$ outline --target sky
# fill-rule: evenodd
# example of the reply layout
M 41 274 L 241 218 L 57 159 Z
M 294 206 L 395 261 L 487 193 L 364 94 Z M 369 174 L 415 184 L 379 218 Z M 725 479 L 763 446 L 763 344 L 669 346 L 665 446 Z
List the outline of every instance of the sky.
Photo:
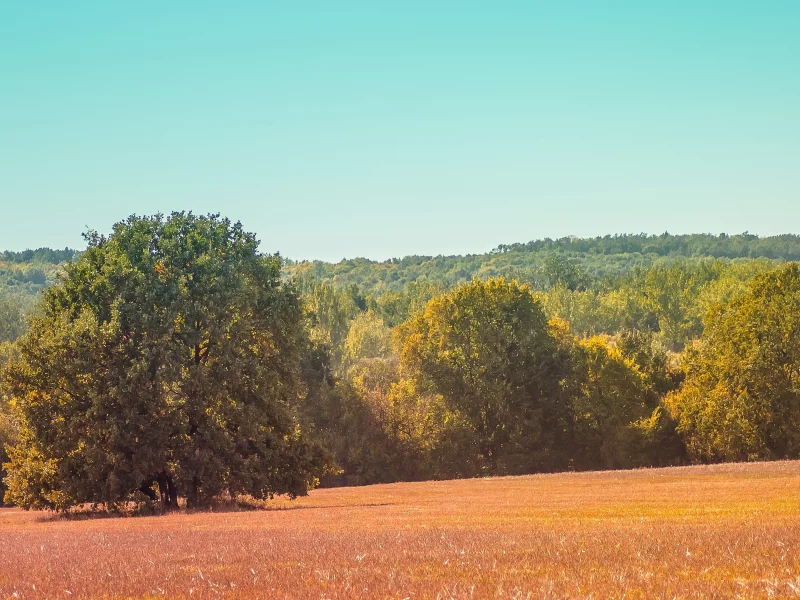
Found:
M 479 253 L 503 244 L 550 237 L 638 233 L 800 233 L 800 2 L 727 0 L 515 2 L 275 2 L 133 1 L 0 2 L 0 248 L 18 250 L 43 246 L 83 248 L 82 232 L 91 229 L 104 233 L 127 216 L 186 210 L 221 213 L 258 234 L 262 250 L 298 259 L 386 258 L 395 256 Z

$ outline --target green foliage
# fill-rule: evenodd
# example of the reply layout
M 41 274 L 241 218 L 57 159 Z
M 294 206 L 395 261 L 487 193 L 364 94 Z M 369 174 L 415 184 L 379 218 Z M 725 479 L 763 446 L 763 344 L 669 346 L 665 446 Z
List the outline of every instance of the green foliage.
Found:
M 568 290 L 572 291 L 584 289 L 590 284 L 590 278 L 581 265 L 565 258 L 557 254 L 552 254 L 545 259 L 544 268 L 544 273 L 549 287 L 553 287 L 560 286 Z
M 373 358 L 363 358 L 349 370 L 342 386 L 343 411 L 344 447 L 339 449 L 348 483 L 362 483 L 420 479 L 424 477 L 422 438 L 416 413 L 409 409 L 421 399 L 417 396 L 409 396 L 399 399 L 394 389 L 397 378 L 397 364 L 393 359 Z
M 787 260 L 800 260 L 800 236 L 789 234 L 762 238 L 746 232 L 738 235 L 721 234 L 717 236 L 710 234 L 671 235 L 667 233 L 659 235 L 635 234 L 607 235 L 602 237 L 588 238 L 565 237 L 557 240 L 545 239 L 521 244 L 501 245 L 494 251 L 503 253 L 514 252 L 534 253 L 544 251 L 564 251 L 605 255 L 635 254 L 667 256 L 730 258 L 781 258 Z
M 560 458 L 555 450 L 561 442 L 565 413 L 559 392 L 561 373 L 555 341 L 550 335 L 544 312 L 528 287 L 500 279 L 485 282 L 474 281 L 430 302 L 424 313 L 414 316 L 399 329 L 402 348 L 401 361 L 404 371 L 419 382 L 419 387 L 441 395 L 448 409 L 459 414 L 471 427 L 476 440 L 481 471 L 489 473 L 509 473 L 558 468 Z
M 346 260 L 333 264 L 317 261 L 292 263 L 286 266 L 288 273 L 331 283 L 342 288 L 355 284 L 367 294 L 378 298 L 388 292 L 403 292 L 408 284 L 423 281 L 444 291 L 476 278 L 506 277 L 530 284 L 534 290 L 546 290 L 561 284 L 568 289 L 601 288 L 608 282 L 628 275 L 635 271 L 656 266 L 666 267 L 677 261 L 693 264 L 718 258 L 725 264 L 746 263 L 759 258 L 775 261 L 800 260 L 800 236 L 788 235 L 761 238 L 746 233 L 739 235 L 718 235 L 700 234 L 673 236 L 666 234 L 656 236 L 640 235 L 621 235 L 592 238 L 567 237 L 556 240 L 546 239 L 520 244 L 500 245 L 491 253 L 459 256 L 411 256 L 379 262 L 362 258 Z M 393 326 L 398 323 L 383 315 L 388 325 Z
M 645 269 L 636 269 L 627 275 L 587 290 L 571 290 L 560 284 L 540 294 L 548 315 L 567 320 L 574 333 L 585 336 L 604 334 L 612 335 L 624 330 L 657 333 L 658 341 L 671 351 L 679 352 L 689 342 L 701 334 L 703 328 L 702 316 L 711 304 L 728 299 L 743 288 L 752 277 L 775 267 L 774 263 L 764 260 L 733 264 L 717 260 L 702 260 L 695 262 L 680 260 L 668 265 L 658 265 Z
M 328 476 L 325 483 L 357 484 L 416 479 L 424 475 L 422 441 L 425 437 L 417 425 L 427 419 L 430 411 L 419 408 L 425 399 L 416 395 L 398 394 L 395 385 L 398 381 L 397 361 L 391 346 L 391 333 L 375 311 L 369 310 L 358 315 L 353 321 L 343 346 L 343 360 L 339 368 L 331 370 L 331 355 L 320 347 L 317 362 L 309 370 L 312 393 L 307 394 L 302 415 L 308 426 L 332 453 L 342 470 L 339 477 Z
M 8 298 L 0 297 L 0 343 L 13 341 L 19 337 L 24 331 L 24 320 L 22 310 Z
M 324 469 L 324 454 L 303 439 L 292 411 L 302 387 L 300 379 L 301 350 L 305 345 L 303 315 L 296 291 L 280 281 L 280 258 L 258 254 L 256 237 L 224 219 L 175 212 L 166 219 L 133 217 L 116 225 L 109 238 L 90 233 L 88 250 L 67 268 L 59 284 L 47 290 L 28 332 L 16 344 L 17 355 L 8 365 L 4 377 L 20 417 L 20 441 L 10 455 L 7 499 L 23 507 L 64 509 L 80 503 L 119 503 L 137 489 L 158 485 L 164 504 L 174 504 L 184 494 L 190 506 L 200 505 L 222 490 L 262 497 L 275 493 L 304 494 Z
M 343 344 L 343 354 L 342 361 L 345 369 L 349 368 L 364 359 L 387 358 L 391 355 L 392 332 L 375 311 L 370 310 L 359 314 L 352 322 Z
M 67 248 L 60 250 L 56 250 L 48 248 L 41 248 L 34 250 L 27 250 L 19 252 L 7 251 L 0 252 L 0 262 L 18 264 L 33 263 L 45 265 L 58 265 L 72 261 L 77 257 L 79 253 L 73 249 Z
M 275 492 L 304 493 L 327 467 L 324 485 L 357 484 L 563 469 L 624 468 L 678 464 L 688 460 L 733 460 L 798 456 L 798 268 L 777 263 L 800 258 L 798 236 L 609 236 L 591 239 L 567 238 L 501 246 L 489 254 L 454 257 L 406 257 L 381 263 L 355 258 L 337 264 L 294 262 L 257 254 L 254 237 L 218 217 L 200 218 L 180 213 L 166 219 L 128 219 L 108 238 L 91 234 L 89 248 L 76 262 L 72 250 L 0 254 L 0 340 L 14 340 L 31 328 L 11 349 L 0 421 L 0 441 L 9 442 L 9 499 L 31 508 L 65 508 L 79 501 L 116 503 L 141 485 L 157 490 L 168 504 L 179 491 L 197 505 L 221 490 L 265 496 Z M 32 301 L 65 273 L 34 310 Z
M 313 323 L 311 334 L 315 341 L 326 346 L 333 352 L 334 362 L 337 366 L 341 360 L 342 347 L 349 331 L 351 322 L 362 310 L 359 304 L 366 301 L 358 294 L 357 288 L 349 288 L 341 290 L 327 283 L 306 279 L 301 282 L 304 303 L 307 311 L 310 315 Z
M 652 332 L 635 330 L 624 330 L 616 337 L 616 345 L 624 357 L 633 361 L 644 377 L 650 394 L 660 398 L 672 391 L 678 389 L 683 380 L 683 372 L 671 365 L 669 356 L 658 342 L 656 337 Z M 650 399 L 651 404 L 655 404 L 655 399 Z
M 380 295 L 377 301 L 377 311 L 389 327 L 394 327 L 405 321 L 412 315 L 423 310 L 431 299 L 442 294 L 443 289 L 424 280 L 408 283 L 402 292 L 387 291 Z
M 662 356 L 647 348 L 640 336 L 625 336 L 616 344 L 606 337 L 595 337 L 578 341 L 573 352 L 574 360 L 571 387 L 576 393 L 573 397 L 575 466 L 579 468 L 628 468 L 646 466 L 658 466 L 679 462 L 683 454 L 681 445 L 675 434 L 674 425 L 663 410 L 660 401 L 666 388 L 671 388 L 670 377 Z
M 76 254 L 73 250 L 67 249 L 60 251 L 42 248 L 17 253 L 8 251 L 0 252 L 0 341 L 13 341 L 24 333 L 26 315 L 30 313 L 40 292 L 55 282 L 64 262 L 73 259 Z
M 8 462 L 9 458 L 7 450 L 13 447 L 17 442 L 18 436 L 17 425 L 10 399 L 6 394 L 2 393 L 2 388 L 0 388 L 0 505 L 2 505 L 6 489 L 4 478 L 8 475 L 3 465 Z M 11 344 L 0 340 L 0 382 L 2 379 L 4 370 L 6 365 L 12 356 L 13 348 Z
M 702 338 L 685 354 L 686 382 L 680 391 L 670 397 L 669 406 L 679 423 L 679 428 L 693 457 L 710 460 L 743 460 L 796 457 L 800 455 L 800 265 L 791 264 L 757 276 L 743 293 L 712 308 Z
M 539 296 L 546 314 L 552 318 L 557 318 L 568 322 L 572 331 L 580 335 L 591 336 L 604 333 L 611 334 L 617 332 L 623 325 L 626 319 L 635 319 L 640 326 L 648 327 L 645 319 L 636 318 L 645 310 L 637 297 L 614 290 L 605 293 L 597 290 L 571 290 L 561 285 L 557 285 L 546 292 L 541 292 Z M 658 328 L 654 318 L 652 326 Z

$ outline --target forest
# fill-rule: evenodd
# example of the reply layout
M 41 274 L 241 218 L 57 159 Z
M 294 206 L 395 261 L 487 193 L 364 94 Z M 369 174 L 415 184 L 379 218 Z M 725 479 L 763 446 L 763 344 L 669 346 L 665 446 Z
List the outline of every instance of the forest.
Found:
M 792 234 L 762 237 L 747 233 L 735 235 L 720 234 L 664 235 L 618 235 L 584 239 L 572 237 L 538 240 L 522 244 L 499 245 L 490 253 L 461 256 L 411 256 L 379 262 L 361 258 L 341 261 L 335 264 L 318 261 L 285 261 L 287 273 L 305 275 L 341 286 L 355 284 L 367 294 L 379 295 L 389 291 L 402 292 L 407 284 L 422 280 L 444 289 L 475 278 L 503 277 L 530 284 L 534 290 L 546 289 L 559 282 L 569 287 L 612 287 L 618 284 L 616 279 L 637 269 L 669 265 L 677 261 L 696 263 L 711 259 L 720 259 L 728 263 L 740 263 L 761 258 L 779 261 L 800 261 L 800 236 Z
M 487 255 L 408 257 L 386 261 L 301 262 L 259 253 L 257 237 L 218 215 L 173 214 L 167 217 L 132 217 L 116 225 L 111 235 L 86 234 L 87 248 L 0 253 L 0 356 L 3 402 L 0 418 L 6 502 L 28 508 L 65 509 L 81 503 L 114 504 L 136 498 L 173 508 L 184 497 L 190 506 L 202 506 L 220 494 L 268 497 L 274 494 L 304 495 L 311 487 L 577 470 L 614 469 L 800 457 L 800 266 L 800 236 L 628 235 L 536 241 L 499 246 Z

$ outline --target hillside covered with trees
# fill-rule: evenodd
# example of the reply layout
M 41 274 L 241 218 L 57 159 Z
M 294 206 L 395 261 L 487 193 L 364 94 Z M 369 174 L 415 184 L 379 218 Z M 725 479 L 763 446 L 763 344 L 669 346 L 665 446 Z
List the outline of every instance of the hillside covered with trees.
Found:
M 590 239 L 569 238 L 500 246 L 490 254 L 458 257 L 411 257 L 389 261 L 296 262 L 258 253 L 256 237 L 221 217 L 175 213 L 169 217 L 131 218 L 116 225 L 110 236 L 89 235 L 84 252 L 43 250 L 0 254 L 0 358 L 4 404 L 0 419 L 0 436 L 7 445 L 7 501 L 26 507 L 63 509 L 85 502 L 113 505 L 131 498 L 157 499 L 168 509 L 182 497 L 197 507 L 221 493 L 266 497 L 275 493 L 301 494 L 319 483 L 331 485 L 791 457 L 800 457 L 800 288 L 798 236 L 627 235 Z
M 442 289 L 476 278 L 501 277 L 512 278 L 531 285 L 535 289 L 544 289 L 556 283 L 561 283 L 573 289 L 598 284 L 613 285 L 613 280 L 637 269 L 668 265 L 678 261 L 694 263 L 709 259 L 721 259 L 728 263 L 739 263 L 761 258 L 779 261 L 800 261 L 800 236 L 792 234 L 769 237 L 761 237 L 746 233 L 735 235 L 722 234 L 718 236 L 707 234 L 665 235 L 628 234 L 590 238 L 567 237 L 555 240 L 547 239 L 521 243 L 500 245 L 490 253 L 461 256 L 409 256 L 380 262 L 361 258 L 343 260 L 335 264 L 318 261 L 287 262 L 286 270 L 290 273 L 308 276 L 340 286 L 357 285 L 366 293 L 378 295 L 388 291 L 402 291 L 406 285 L 422 279 Z
M 55 283 L 57 275 L 63 264 L 74 259 L 77 253 L 71 249 L 59 250 L 52 250 L 48 248 L 41 248 L 34 251 L 15 252 L 5 251 L 0 253 L 0 342 L 13 340 L 23 332 L 24 317 L 31 311 L 38 295 L 43 289 Z

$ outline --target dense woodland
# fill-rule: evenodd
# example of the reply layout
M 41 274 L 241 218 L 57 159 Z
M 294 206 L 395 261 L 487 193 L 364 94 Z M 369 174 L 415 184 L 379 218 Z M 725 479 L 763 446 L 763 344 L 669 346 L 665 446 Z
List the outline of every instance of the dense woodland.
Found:
M 546 289 L 559 282 L 572 289 L 590 287 L 600 288 L 619 286 L 618 278 L 638 269 L 669 265 L 677 261 L 696 263 L 711 259 L 720 259 L 726 262 L 739 263 L 761 258 L 779 261 L 800 261 L 800 235 L 785 235 L 761 238 L 752 234 L 726 235 L 695 234 L 691 235 L 665 235 L 619 235 L 585 239 L 572 237 L 531 241 L 525 244 L 500 245 L 490 253 L 461 256 L 412 256 L 380 262 L 359 258 L 333 264 L 317 261 L 296 262 L 288 260 L 285 268 L 288 273 L 304 275 L 342 287 L 355 284 L 365 293 L 377 296 L 389 291 L 402 292 L 409 283 L 424 281 L 443 289 L 477 278 L 503 277 L 530 284 L 534 290 Z
M 256 237 L 224 219 L 176 213 L 166 218 L 131 218 L 117 225 L 111 236 L 88 235 L 86 250 L 7 252 L 0 254 L 0 358 L 4 401 L 0 429 L 7 453 L 6 500 L 30 508 L 66 508 L 83 502 L 114 504 L 137 494 L 174 507 L 180 496 L 199 506 L 220 493 L 261 497 L 276 493 L 301 494 L 318 483 L 331 485 L 792 457 L 800 456 L 800 272 L 800 236 L 627 235 L 538 241 L 500 246 L 489 254 L 449 257 L 409 257 L 387 261 L 296 262 L 258 253 Z

